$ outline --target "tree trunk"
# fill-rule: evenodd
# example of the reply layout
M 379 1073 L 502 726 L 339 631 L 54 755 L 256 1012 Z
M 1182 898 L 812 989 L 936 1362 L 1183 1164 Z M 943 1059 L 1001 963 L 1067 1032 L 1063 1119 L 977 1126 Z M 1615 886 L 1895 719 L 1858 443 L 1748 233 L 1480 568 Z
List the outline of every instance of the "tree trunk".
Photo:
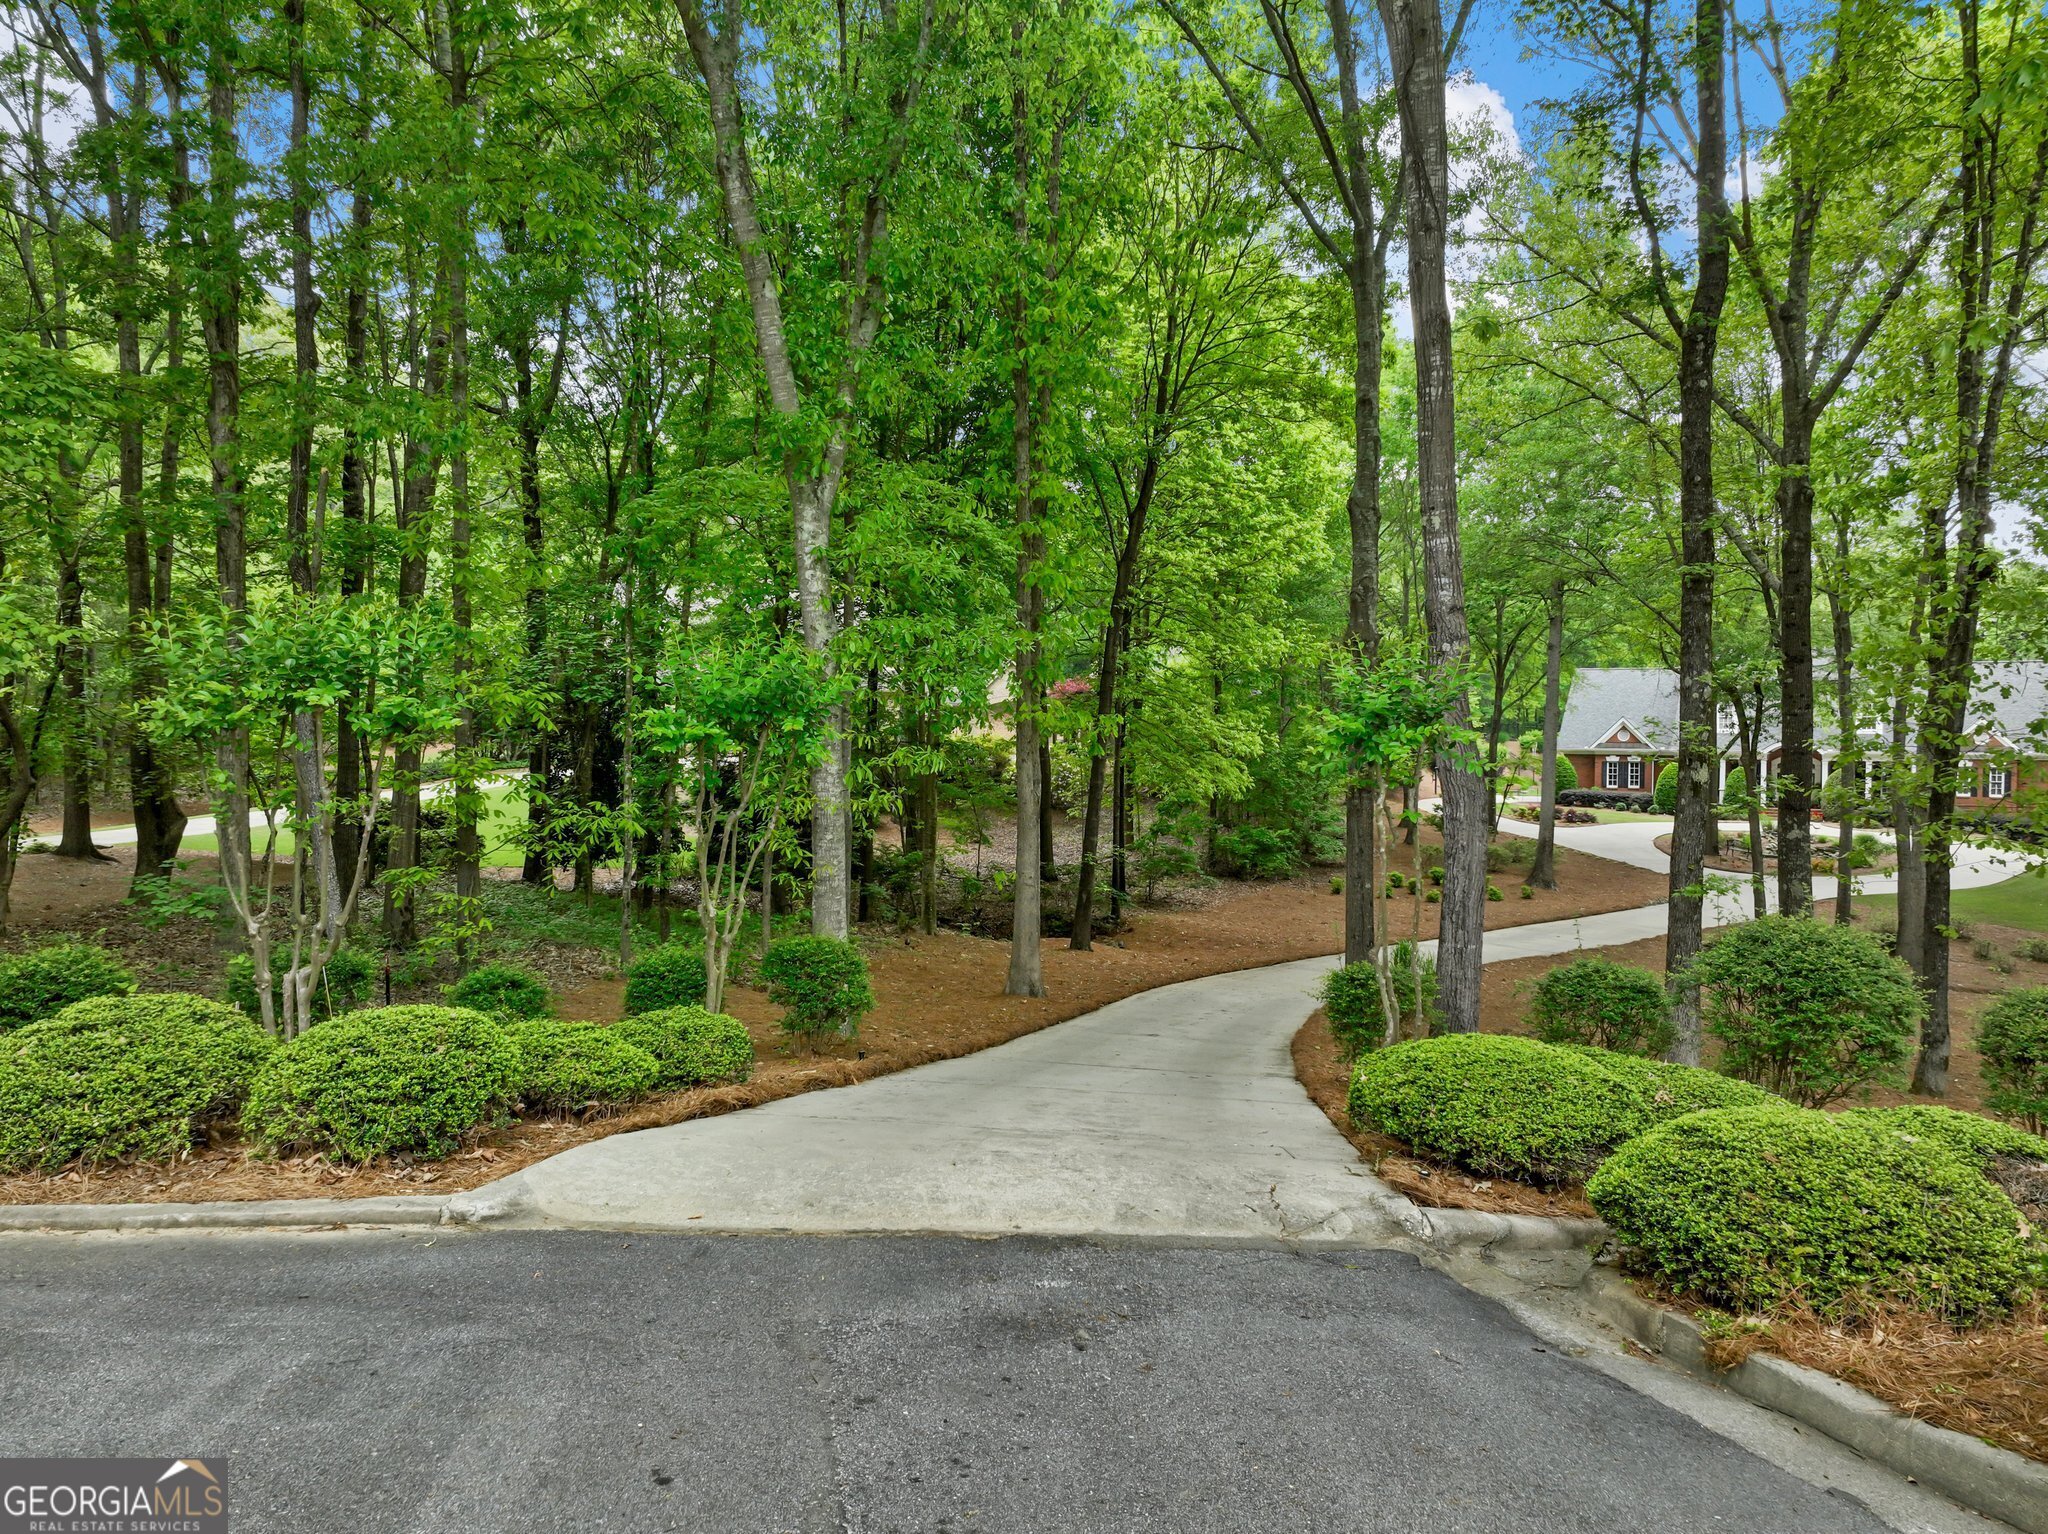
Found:
M 1415 335 L 1418 453 L 1425 581 L 1424 590 L 1430 664 L 1447 674 L 1463 671 L 1469 652 L 1458 520 L 1451 321 L 1445 270 L 1449 190 L 1443 35 L 1437 0 L 1379 0 L 1396 76 L 1406 200 L 1409 288 Z M 1487 793 L 1465 734 L 1470 722 L 1470 699 L 1461 695 L 1445 719 L 1452 738 L 1434 757 L 1444 808 L 1445 883 L 1441 905 L 1438 972 L 1443 1025 L 1449 1032 L 1474 1032 L 1479 1028 L 1486 895 Z
M 1700 237 L 1694 292 L 1680 337 L 1681 567 L 1679 597 L 1679 734 L 1667 921 L 1666 971 L 1671 986 L 1675 1031 L 1670 1058 L 1689 1065 L 1699 1063 L 1702 1039 L 1697 989 L 1683 980 L 1703 944 L 1706 852 L 1715 835 L 1719 741 L 1712 677 L 1715 539 L 1713 388 L 1720 321 L 1730 276 L 1730 254 L 1722 167 L 1726 158 L 1722 44 L 1727 26 L 1721 0 L 1697 0 L 1693 45 L 1699 137 L 1696 214 Z
M 1955 804 L 1975 679 L 1976 645 L 1985 589 L 1996 576 L 1997 556 L 1990 548 L 1997 451 L 2016 354 L 2037 296 L 2029 291 L 2041 244 L 2039 215 L 2048 186 L 2048 136 L 2037 132 L 2030 174 L 2000 160 L 2002 112 L 1990 111 L 1979 50 L 1981 10 L 1977 0 L 1958 5 L 1963 110 L 1956 196 L 1959 232 L 1951 268 L 1957 296 L 1954 375 L 1957 448 L 1953 477 L 1957 535 L 1954 571 L 1931 607 L 1942 648 L 1933 657 L 1919 740 L 1929 768 L 1923 847 L 1925 896 L 1920 927 L 1920 975 L 1928 1006 L 1912 1081 L 1914 1091 L 1942 1095 L 1947 1089 L 1950 1059 L 1949 951 Z
M 1040 593 L 1037 585 L 1040 541 L 1036 525 L 1035 473 L 1037 468 L 1032 419 L 1033 390 L 1028 358 L 1029 306 L 1021 284 L 1013 304 L 1012 431 L 1013 477 L 1019 540 L 1014 594 L 1021 638 L 1014 662 L 1015 775 L 1017 800 L 1015 874 L 1012 933 L 1005 994 L 1031 997 L 1044 996 L 1041 949 L 1042 893 L 1041 805 L 1044 786 L 1040 779 Z M 1026 98 L 1021 81 L 1012 94 L 1014 202 L 1012 231 L 1020 253 L 1019 276 L 1026 268 L 1020 258 L 1029 245 L 1029 146 Z M 1013 23 L 1013 44 L 1021 35 L 1022 21 Z
M 1850 547 L 1847 517 L 1837 514 L 1835 530 L 1836 580 L 1829 592 L 1837 738 L 1836 766 L 1830 785 L 1838 805 L 1838 837 L 1835 858 L 1836 891 L 1834 907 L 1835 924 L 1846 926 L 1852 922 L 1854 840 L 1856 832 L 1856 807 L 1862 793 L 1852 674 L 1852 631 L 1849 604 L 1842 588 L 1846 584 Z M 1845 769 L 1850 774 L 1846 790 L 1840 780 Z
M 1056 884 L 1058 879 L 1054 836 L 1054 808 L 1051 790 L 1052 772 L 1051 740 L 1048 734 L 1041 729 L 1039 747 L 1040 816 L 1039 840 L 1042 884 Z
M 1777 889 L 1780 914 L 1809 915 L 1812 909 L 1811 813 L 1814 796 L 1814 723 L 1812 531 L 1813 497 L 1811 470 L 1813 430 L 1810 410 L 1794 396 L 1805 391 L 1786 380 L 1783 447 L 1777 502 L 1780 524 L 1780 763 L 1777 793 Z
M 1090 769 L 1069 948 L 1084 951 L 1092 949 L 1093 919 L 1107 763 L 1116 720 L 1122 657 L 1129 640 L 1132 599 L 1139 557 L 1160 472 L 1159 454 L 1148 451 L 1141 470 L 1119 549 L 1113 581 L 1109 618 L 1105 626 L 1097 678 L 1095 720 L 1090 745 Z
M 1349 555 L 1345 642 L 1357 666 L 1370 667 L 1379 655 L 1378 602 L 1382 448 L 1380 408 L 1386 300 L 1385 255 L 1387 233 L 1375 225 L 1372 173 L 1358 83 L 1357 47 L 1349 0 L 1328 0 L 1333 50 L 1337 63 L 1344 165 L 1351 207 L 1349 259 L 1344 263 L 1353 330 L 1353 471 L 1346 502 Z M 1379 803 L 1384 784 L 1348 784 L 1345 792 L 1344 954 L 1346 964 L 1371 962 L 1377 948 Z
M 1561 678 L 1564 622 L 1564 586 L 1561 579 L 1553 581 L 1548 600 L 1548 627 L 1545 674 L 1545 702 L 1539 790 L 1540 805 L 1536 851 L 1527 883 L 1535 889 L 1555 890 L 1555 843 L 1558 735 L 1561 721 Z
M 83 588 L 76 546 L 62 562 L 58 583 L 57 623 L 64 636 L 58 648 L 58 667 L 65 719 L 62 755 L 62 829 L 55 856 L 92 861 L 107 860 L 93 843 L 91 832 L 90 760 L 87 748 L 89 729 L 86 704 L 87 645 L 84 637 Z
M 357 411 L 366 397 L 368 385 L 368 246 L 372 206 L 366 171 L 359 162 L 351 199 L 342 341 L 351 405 L 343 427 L 340 478 L 341 528 L 339 590 L 345 601 L 361 595 L 367 589 L 370 552 L 368 517 L 368 474 Z M 335 808 L 333 838 L 336 860 L 341 869 L 354 869 L 359 862 L 361 812 L 357 802 L 365 790 L 362 762 L 364 747 L 354 727 L 348 699 L 338 702 L 335 721 L 336 757 L 334 777 Z M 355 137 L 359 154 L 368 144 L 370 112 L 361 92 L 355 104 L 360 120 Z
M 829 530 L 847 453 L 858 366 L 879 330 L 889 185 L 903 153 L 901 128 L 920 95 L 933 33 L 935 0 L 922 0 L 909 78 L 889 99 L 890 116 L 899 131 L 889 145 L 880 174 L 847 206 L 859 208 L 859 225 L 852 233 L 844 334 L 848 356 L 833 398 L 821 459 L 815 468 L 792 447 L 783 464 L 790 494 L 802 637 L 830 677 L 838 622 L 830 591 Z M 697 0 L 676 0 L 677 11 L 706 92 L 726 220 L 739 256 L 767 389 L 776 413 L 791 420 L 804 412 L 804 402 L 791 360 L 774 260 L 758 215 L 754 172 L 745 139 L 737 77 L 743 23 L 737 3 L 726 7 L 724 30 L 714 34 Z M 812 924 L 815 934 L 843 939 L 849 934 L 849 722 L 843 703 L 828 713 L 827 747 L 811 770 L 813 891 Z

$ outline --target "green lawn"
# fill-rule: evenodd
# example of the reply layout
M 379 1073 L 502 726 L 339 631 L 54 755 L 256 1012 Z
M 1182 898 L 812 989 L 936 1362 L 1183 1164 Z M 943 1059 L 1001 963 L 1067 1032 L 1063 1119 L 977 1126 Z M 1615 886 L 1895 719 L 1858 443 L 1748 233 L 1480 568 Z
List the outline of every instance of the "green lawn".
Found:
M 2048 934 L 2048 879 L 2037 872 L 2028 872 L 2000 883 L 1955 892 L 1952 897 L 1953 920 L 1986 923 Z M 1873 895 L 1859 898 L 1858 904 L 1896 919 L 1896 897 L 1892 895 Z
M 500 784 L 484 790 L 485 812 L 481 830 L 484 842 L 483 864 L 487 866 L 519 866 L 523 861 L 523 852 L 517 839 L 524 825 L 527 811 L 525 799 L 517 794 L 515 785 Z M 217 852 L 219 843 L 213 833 L 183 837 L 180 852 L 196 854 Z M 273 856 L 288 860 L 295 854 L 295 839 L 289 831 L 279 830 Z M 255 854 L 260 858 L 265 851 L 263 829 L 260 824 L 252 829 Z
M 1623 823 L 1653 821 L 1670 822 L 1670 816 L 1639 812 L 1595 808 L 1588 811 L 1599 823 Z

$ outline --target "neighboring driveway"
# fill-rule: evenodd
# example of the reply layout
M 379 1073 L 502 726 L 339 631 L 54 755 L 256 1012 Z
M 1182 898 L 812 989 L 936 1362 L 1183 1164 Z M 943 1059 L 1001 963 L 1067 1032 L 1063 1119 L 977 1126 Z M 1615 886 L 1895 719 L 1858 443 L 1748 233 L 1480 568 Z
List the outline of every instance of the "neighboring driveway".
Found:
M 1557 826 L 1555 832 L 1558 846 L 1668 875 L 1670 855 L 1656 846 L 1657 838 L 1670 834 L 1671 822 L 1659 820 L 1602 823 L 1594 826 Z M 1963 890 L 2002 882 L 2031 867 L 2036 860 L 2016 853 L 1967 844 L 1958 848 L 1952 872 L 1952 887 Z M 1706 913 L 1707 926 L 1727 925 L 1749 919 L 1754 909 L 1749 874 L 1709 870 L 1710 892 Z M 1858 875 L 1853 882 L 1854 894 L 1888 894 L 1897 892 L 1896 875 Z M 1834 876 L 1815 874 L 1812 895 L 1817 902 L 1834 898 L 1838 887 Z M 1504 816 L 1500 823 L 1501 832 L 1534 839 L 1538 831 L 1534 825 Z M 1766 874 L 1766 900 L 1769 910 L 1778 908 L 1774 873 Z M 1642 937 L 1664 931 L 1660 907 L 1654 932 L 1637 933 Z M 1746 833 L 1747 827 L 1727 823 L 1725 829 Z M 1815 829 L 1830 830 L 1819 822 Z
M 1839 1491 L 1823 1492 L 1591 1367 L 1553 1352 L 1499 1309 L 1401 1255 L 1115 1248 L 1036 1241 L 729 1239 L 524 1232 L 0 1239 L 0 1453 L 188 1456 L 224 1465 L 234 1529 L 250 1534 L 601 1530 L 750 1534 L 989 1530 L 1025 1534 L 1371 1531 L 1392 1534 L 1872 1534 L 1885 1527 Z

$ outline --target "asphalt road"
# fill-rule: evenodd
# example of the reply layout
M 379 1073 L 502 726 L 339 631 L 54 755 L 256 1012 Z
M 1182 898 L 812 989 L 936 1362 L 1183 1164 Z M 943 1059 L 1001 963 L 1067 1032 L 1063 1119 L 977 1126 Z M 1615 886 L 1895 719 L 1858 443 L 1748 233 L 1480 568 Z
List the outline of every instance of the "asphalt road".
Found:
M 1038 1240 L 749 1238 L 497 1231 L 0 1239 L 0 1454 L 198 1455 L 226 1468 L 235 1530 L 299 1534 L 517 1530 L 884 1531 L 1336 1531 L 1872 1534 L 1883 1527 L 1855 1503 L 1820 1491 L 1540 1342 L 1497 1308 L 1399 1254 L 1109 1247 Z

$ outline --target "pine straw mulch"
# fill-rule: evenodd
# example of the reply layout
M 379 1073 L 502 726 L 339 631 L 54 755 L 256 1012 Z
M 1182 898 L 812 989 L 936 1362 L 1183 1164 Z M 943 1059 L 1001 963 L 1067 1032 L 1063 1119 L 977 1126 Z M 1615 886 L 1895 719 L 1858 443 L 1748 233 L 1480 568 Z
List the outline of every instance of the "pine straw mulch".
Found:
M 1481 1178 L 1456 1167 L 1416 1156 L 1404 1143 L 1353 1124 L 1347 1108 L 1349 1073 L 1323 1011 L 1319 1008 L 1294 1035 L 1291 1048 L 1296 1075 L 1313 1101 L 1354 1146 L 1375 1175 L 1420 1206 L 1557 1217 L 1594 1217 L 1581 1187 L 1570 1186 L 1551 1191 L 1505 1178 Z
M 1731 1327 L 1727 1318 L 1639 1280 L 1636 1287 L 1655 1302 L 1694 1317 L 1708 1328 L 1707 1358 L 1716 1368 L 1730 1369 L 1761 1350 L 1842 1379 L 1908 1415 L 2048 1463 L 2048 1306 L 2037 1300 L 2000 1322 L 1964 1329 L 1898 1305 L 1873 1308 L 1853 1321 L 1830 1320 L 1804 1310 L 1742 1320 Z M 1345 1106 L 1348 1074 L 1320 1009 L 1296 1033 L 1292 1047 L 1296 1073 L 1308 1093 L 1382 1180 L 1422 1206 L 1549 1216 L 1592 1216 L 1581 1187 L 1549 1191 L 1504 1179 L 1486 1179 L 1414 1156 L 1401 1142 L 1353 1126 Z M 2015 1190 L 2029 1219 L 2039 1224 L 2043 1212 L 2030 1186 Z
M 1131 928 L 1080 954 L 1049 938 L 1042 953 L 1048 997 L 1030 1000 L 1002 995 L 1009 944 L 947 930 L 930 936 L 872 929 L 862 932 L 878 1002 L 856 1041 L 832 1044 L 815 1053 L 793 1053 L 776 1023 L 780 1012 L 757 990 L 729 990 L 726 1009 L 746 1023 L 757 1047 L 757 1067 L 747 1083 L 665 1095 L 601 1119 L 521 1121 L 481 1132 L 452 1156 L 430 1162 L 390 1158 L 351 1168 L 316 1157 L 262 1160 L 237 1139 L 200 1147 L 182 1160 L 0 1176 L 0 1205 L 153 1202 L 433 1194 L 470 1189 L 586 1141 L 748 1108 L 806 1091 L 851 1085 L 880 1075 L 985 1049 L 1148 989 L 1202 976 L 1329 954 L 1342 947 L 1342 905 L 1326 871 L 1278 883 L 1215 886 L 1212 898 L 1180 908 L 1143 910 Z M 1637 906 L 1662 897 L 1662 879 L 1597 857 L 1560 851 L 1558 890 L 1487 905 L 1488 926 L 1505 927 Z M 607 1021 L 620 1015 L 623 983 L 586 953 L 571 974 L 548 965 L 558 983 L 557 1012 L 568 1017 Z M 105 904 L 82 914 L 75 905 L 62 920 L 31 926 L 40 941 L 78 927 L 80 917 L 111 925 Z M 192 952 L 182 986 L 167 973 L 153 982 L 187 988 L 212 956 Z M 1436 906 L 1422 908 L 1423 936 L 1434 936 Z M 125 887 L 110 876 L 104 880 L 114 902 Z
M 2039 1461 L 2048 1462 L 2048 1308 L 2038 1299 L 2001 1321 L 1961 1329 L 1923 1312 L 1896 1305 L 1873 1307 L 1852 1321 L 1828 1319 L 1803 1310 L 1743 1319 L 1730 1328 L 1725 1318 L 1658 1294 L 1659 1302 L 1688 1312 L 1708 1326 L 1707 1359 L 1719 1369 L 1733 1368 L 1760 1350 L 1837 1377 L 1870 1393 L 1903 1414 L 1972 1436 Z

